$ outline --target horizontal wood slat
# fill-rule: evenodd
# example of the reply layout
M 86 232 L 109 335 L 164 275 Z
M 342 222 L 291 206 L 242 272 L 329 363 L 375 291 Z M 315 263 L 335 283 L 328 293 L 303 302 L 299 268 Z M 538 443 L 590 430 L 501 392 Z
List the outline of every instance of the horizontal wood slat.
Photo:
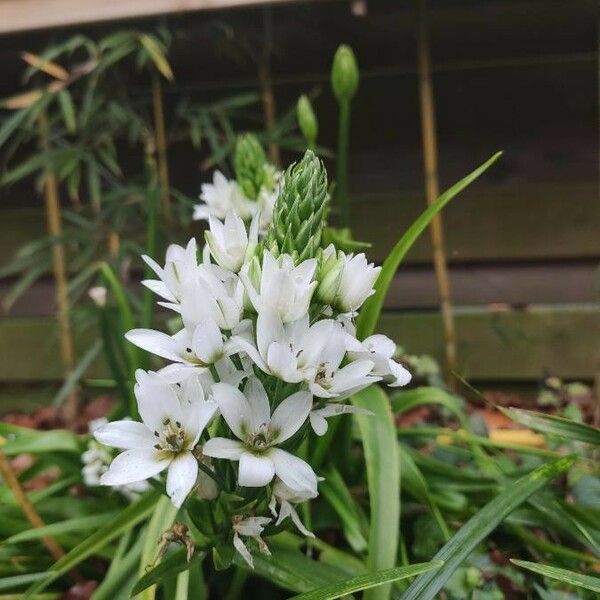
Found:
M 596 182 L 568 184 L 532 184 L 497 186 L 476 183 L 454 200 L 443 212 L 449 263 L 502 261 L 555 260 L 589 258 L 600 258 L 600 208 Z M 425 207 L 422 192 L 408 192 L 357 194 L 353 201 L 352 211 L 356 238 L 371 242 L 374 246 L 368 253 L 371 259 L 382 261 L 400 236 Z M 44 235 L 45 225 L 43 213 L 37 209 L 0 209 L 0 264 L 5 264 L 24 243 Z M 423 264 L 431 261 L 429 237 L 424 234 L 407 256 L 407 264 Z M 184 236 L 201 233 L 201 225 L 197 223 Z
M 281 4 L 292 0 L 132 0 L 128 2 L 121 0 L 104 0 L 100 2 L 93 0 L 0 0 L 0 34 L 87 23 L 101 22 L 106 21 L 203 10 L 212 10 L 269 4 Z
M 456 316 L 457 342 L 460 370 L 469 378 L 480 380 L 505 380 L 536 379 L 548 373 L 568 378 L 591 378 L 600 368 L 600 307 L 586 306 L 582 307 L 548 308 L 538 307 L 526 311 L 492 312 L 481 309 L 459 310 Z M 57 346 L 57 329 L 55 320 L 47 318 L 0 319 L 0 382 L 60 380 L 61 371 Z M 379 329 L 394 339 L 412 354 L 430 354 L 441 358 L 443 343 L 439 314 L 431 312 L 387 313 L 382 317 Z M 93 335 L 93 330 L 76 335 L 80 354 Z M 97 361 L 90 370 L 88 377 L 106 376 L 107 372 L 101 361 Z

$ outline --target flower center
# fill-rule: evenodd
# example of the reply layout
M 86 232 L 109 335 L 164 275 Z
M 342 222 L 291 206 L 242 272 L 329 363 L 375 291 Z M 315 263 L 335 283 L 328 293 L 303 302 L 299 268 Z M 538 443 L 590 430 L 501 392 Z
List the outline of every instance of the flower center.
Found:
M 315 378 L 315 382 L 324 388 L 328 388 L 332 386 L 333 372 L 329 363 L 321 363 L 317 371 Z
M 154 435 L 157 439 L 157 442 L 154 446 L 155 449 L 162 451 L 178 453 L 184 448 L 186 441 L 186 436 L 185 431 L 179 421 L 174 422 L 168 417 L 162 421 L 162 429 L 159 431 L 154 431 Z
M 270 447 L 273 437 L 272 433 L 266 423 L 263 423 L 256 432 L 251 433 L 247 438 L 246 443 L 252 449 L 259 452 L 263 451 Z

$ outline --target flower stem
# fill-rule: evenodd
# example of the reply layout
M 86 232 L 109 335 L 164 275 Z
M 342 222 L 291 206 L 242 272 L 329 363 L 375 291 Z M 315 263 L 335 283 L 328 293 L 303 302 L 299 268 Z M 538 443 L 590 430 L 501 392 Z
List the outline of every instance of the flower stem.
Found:
M 157 165 L 158 177 L 163 215 L 167 225 L 172 225 L 172 215 L 169 191 L 170 188 L 167 155 L 167 148 L 164 113 L 163 98 L 160 79 L 160 75 L 154 71 L 152 82 L 152 99 L 153 105 L 155 138 L 157 157 Z
M 339 104 L 339 122 L 337 152 L 336 177 L 336 194 L 340 211 L 340 218 L 342 227 L 350 227 L 350 199 L 348 195 L 347 181 L 348 177 L 348 159 L 349 143 L 350 121 L 350 100 L 342 100 Z

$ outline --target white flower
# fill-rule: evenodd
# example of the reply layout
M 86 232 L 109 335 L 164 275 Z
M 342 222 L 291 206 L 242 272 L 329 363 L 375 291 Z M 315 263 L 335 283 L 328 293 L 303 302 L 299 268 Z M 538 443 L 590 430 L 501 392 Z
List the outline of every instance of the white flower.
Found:
M 145 350 L 168 360 L 183 364 L 197 372 L 205 369 L 222 358 L 224 354 L 224 348 L 223 335 L 215 322 L 207 319 L 198 323 L 193 329 L 185 328 L 172 336 L 160 331 L 149 329 L 133 329 L 125 334 L 126 339 L 135 345 Z
M 223 438 L 212 438 L 204 444 L 203 453 L 208 456 L 239 461 L 238 482 L 240 486 L 251 487 L 261 487 L 267 485 L 276 474 L 288 487 L 299 492 L 309 492 L 316 491 L 317 481 L 316 475 L 307 463 L 276 446 L 288 439 L 297 432 L 306 420 L 312 406 L 312 398 L 310 393 L 303 391 L 293 394 L 281 402 L 271 415 L 268 397 L 260 381 L 254 377 L 249 377 L 243 393 L 231 385 L 219 383 L 213 387 L 213 398 L 217 403 L 224 419 L 238 440 Z
M 244 351 L 260 369 L 289 383 L 296 383 L 306 381 L 312 394 L 321 398 L 335 398 L 341 400 L 381 379 L 371 373 L 374 363 L 369 359 L 359 359 L 341 366 L 346 354 L 346 334 L 338 322 L 331 320 L 321 320 L 310 326 L 307 314 L 292 323 L 284 324 L 278 314 L 271 309 L 266 308 L 258 315 L 256 329 L 256 343 L 244 336 L 233 336 L 227 344 L 227 352 Z
M 257 198 L 258 208 L 260 212 L 259 226 L 261 234 L 266 233 L 272 223 L 274 208 L 279 195 L 279 181 L 283 173 L 279 172 L 276 176 L 277 180 L 273 189 L 268 189 L 263 186 L 260 190 Z
M 292 257 L 288 255 L 282 255 L 276 260 L 269 251 L 264 251 L 262 266 L 258 288 L 251 280 L 246 271 L 242 269 L 240 275 L 250 300 L 259 315 L 265 308 L 270 308 L 280 315 L 282 321 L 286 323 L 297 320 L 307 313 L 313 293 L 317 284 L 313 279 L 317 263 L 315 259 L 309 259 L 295 266 Z
M 212 255 L 220 267 L 238 273 L 248 255 L 252 253 L 258 241 L 258 219 L 254 218 L 251 223 L 249 236 L 243 220 L 233 211 L 229 210 L 223 222 L 212 216 L 209 217 L 210 231 L 205 231 L 205 239 Z
M 88 294 L 94 303 L 99 307 L 104 307 L 106 304 L 107 295 L 107 291 L 106 287 L 102 286 L 94 286 L 88 290 Z
M 368 263 L 364 252 L 356 255 L 344 255 L 344 265 L 339 284 L 338 291 L 334 300 L 334 306 L 343 313 L 353 313 L 357 311 L 367 298 L 374 293 L 373 287 L 381 271 L 381 267 L 375 267 L 373 263 Z
M 165 267 L 163 268 L 150 257 L 144 254 L 142 258 L 146 263 L 155 273 L 160 278 L 157 280 L 145 280 L 141 283 L 167 301 L 173 303 L 181 302 L 182 288 L 183 282 L 189 278 L 193 277 L 198 266 L 196 241 L 193 237 L 188 243 L 185 249 L 179 245 L 173 244 L 168 247 L 166 254 Z
M 316 497 L 318 494 L 311 492 L 304 492 L 300 493 L 291 489 L 280 480 L 278 478 L 274 485 L 269 507 L 273 516 L 278 519 L 275 523 L 276 526 L 282 523 L 288 516 L 300 532 L 307 537 L 314 538 L 314 534 L 308 530 L 302 523 L 296 510 L 292 503 L 299 503 Z M 278 502 L 280 505 L 279 513 L 277 513 L 276 506 Z
M 228 211 L 232 209 L 244 220 L 249 220 L 255 213 L 257 209 L 257 203 L 245 198 L 239 186 L 235 180 L 228 180 L 220 171 L 216 170 L 213 174 L 213 182 L 201 184 L 201 190 L 200 199 L 202 203 L 194 206 L 193 220 L 208 220 L 211 215 L 220 219 L 224 219 Z
M 251 537 L 257 542 L 260 551 L 270 557 L 270 552 L 264 540 L 260 537 L 265 527 L 271 520 L 269 517 L 248 517 L 244 519 L 239 515 L 235 515 L 232 519 L 232 527 L 234 532 L 233 541 L 233 545 L 250 567 L 254 569 L 253 559 L 248 549 L 242 540 L 240 536 Z
M 244 287 L 235 273 L 226 270 L 216 265 L 206 263 L 198 266 L 195 277 L 187 279 L 182 290 L 182 297 L 180 306 L 166 304 L 167 307 L 180 312 L 183 321 L 186 328 L 192 328 L 199 323 L 207 319 L 214 320 L 222 330 L 231 330 L 239 323 L 242 313 L 244 298 Z
M 409 383 L 412 377 L 409 371 L 400 364 L 392 359 L 396 349 L 396 345 L 391 339 L 384 335 L 376 334 L 366 338 L 361 342 L 350 336 L 347 337 L 347 346 L 349 356 L 355 360 L 368 359 L 374 362 L 372 374 L 382 377 L 384 382 L 393 387 L 403 386 Z
M 195 378 L 189 378 L 181 389 L 172 387 L 156 373 L 137 370 L 136 375 L 137 382 L 134 390 L 143 423 L 124 420 L 106 424 L 95 431 L 94 435 L 100 443 L 125 450 L 115 458 L 101 480 L 102 485 L 125 485 L 151 478 L 167 468 L 166 490 L 174 505 L 179 508 L 196 483 L 198 471 L 198 463 L 192 452 L 204 428 L 213 416 L 217 408 L 214 402 L 205 400 L 201 387 Z
M 362 414 L 372 416 L 374 413 L 365 409 L 351 405 L 342 404 L 338 402 L 329 402 L 312 410 L 309 415 L 309 420 L 312 428 L 316 435 L 321 436 L 325 434 L 328 428 L 327 418 L 344 414 Z

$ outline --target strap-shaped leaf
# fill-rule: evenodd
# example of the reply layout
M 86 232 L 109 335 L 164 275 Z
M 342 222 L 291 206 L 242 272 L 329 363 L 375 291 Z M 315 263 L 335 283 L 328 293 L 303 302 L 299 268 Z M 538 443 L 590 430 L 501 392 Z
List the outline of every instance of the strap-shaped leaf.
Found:
M 375 293 L 364 303 L 357 320 L 357 335 L 359 339 L 364 339 L 373 333 L 379 318 L 388 289 L 401 262 L 409 250 L 437 213 L 451 200 L 489 168 L 503 153 L 498 152 L 467 176 L 447 190 L 432 204 L 423 212 L 398 241 L 384 262 L 375 286 Z
M 374 385 L 353 396 L 351 400 L 354 405 L 371 411 L 374 415 L 355 414 L 362 440 L 366 464 L 370 504 L 370 522 L 367 564 L 370 571 L 375 572 L 395 566 L 396 562 L 399 534 L 400 502 L 400 464 L 396 431 L 388 397 L 380 387 Z M 386 600 L 390 596 L 391 586 L 385 584 L 365 592 L 364 599 L 369 600 Z
M 600 593 L 600 578 L 579 573 L 565 569 L 522 560 L 511 559 L 512 563 L 518 566 L 552 579 L 580 588 Z
M 398 567 L 377 572 L 358 576 L 339 583 L 331 584 L 312 591 L 299 595 L 293 597 L 292 600 L 332 600 L 338 598 L 360 591 L 378 587 L 384 584 L 389 584 L 395 581 L 412 577 L 431 570 L 439 568 L 443 563 L 440 561 L 433 561 L 426 563 L 420 563 L 402 567 Z
M 477 545 L 489 535 L 510 513 L 530 496 L 552 479 L 569 468 L 577 458 L 570 456 L 542 466 L 516 481 L 479 511 L 439 550 L 433 559 L 445 561 L 443 565 L 438 571 L 421 575 L 413 582 L 402 597 L 402 600 L 431 600 L 435 599 L 450 577 L 469 555 Z

